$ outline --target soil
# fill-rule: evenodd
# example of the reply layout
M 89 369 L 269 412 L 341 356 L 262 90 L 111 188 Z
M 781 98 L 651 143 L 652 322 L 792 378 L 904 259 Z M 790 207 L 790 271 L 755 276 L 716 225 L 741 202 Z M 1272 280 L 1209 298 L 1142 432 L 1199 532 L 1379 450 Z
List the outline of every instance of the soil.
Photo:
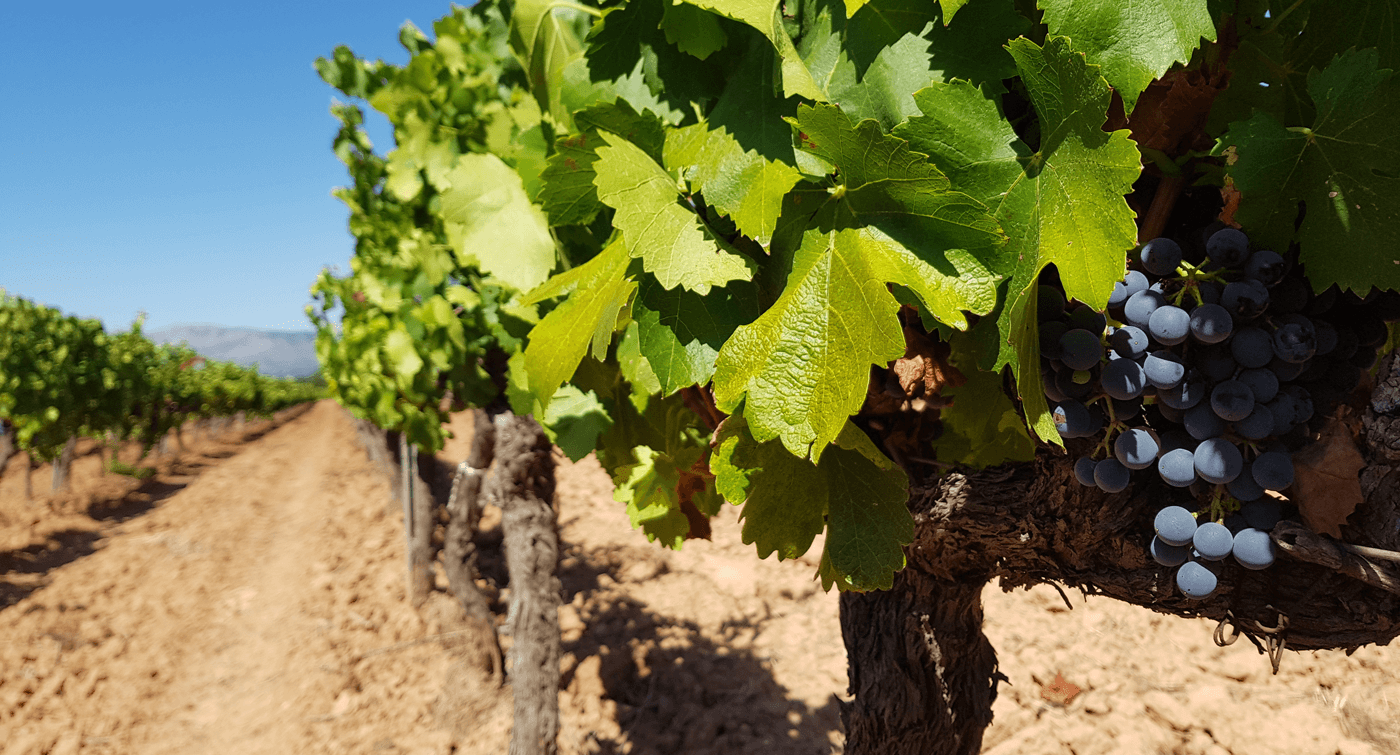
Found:
M 11 462 L 0 481 L 0 755 L 95 753 L 504 753 L 511 720 L 510 687 L 494 684 L 474 648 L 460 646 L 462 614 L 439 569 L 437 590 L 420 612 L 405 604 L 403 529 L 383 475 L 368 462 L 346 414 L 331 402 L 324 402 L 213 437 L 185 435 L 188 449 L 140 463 L 156 473 L 145 481 L 103 472 L 95 444 L 80 443 L 70 491 L 50 497 L 48 467 L 33 471 L 34 501 L 23 499 L 23 460 Z M 839 708 L 847 687 L 836 600 L 813 581 L 820 545 L 793 562 L 760 561 L 740 539 L 736 508 L 728 508 L 713 522 L 713 541 L 689 541 L 680 552 L 664 551 L 631 528 L 606 476 L 590 458 L 573 465 L 556 453 L 564 594 L 560 748 L 562 753 L 825 753 L 841 751 Z M 1052 586 L 1005 593 L 993 586 L 985 592 L 986 628 L 1005 676 L 983 752 L 1010 755 L 1129 753 L 1341 755 L 1400 752 L 1400 648 L 1287 654 L 1278 675 L 1247 641 L 1216 648 L 1210 622 L 1172 618 L 1106 599 L 1061 596 Z M 482 560 L 483 586 L 501 607 L 505 590 L 498 556 Z M 472 422 L 459 416 L 443 460 L 465 458 Z M 499 512 L 488 508 L 482 542 L 499 542 Z M 121 459 L 134 463 L 137 449 L 125 448 Z

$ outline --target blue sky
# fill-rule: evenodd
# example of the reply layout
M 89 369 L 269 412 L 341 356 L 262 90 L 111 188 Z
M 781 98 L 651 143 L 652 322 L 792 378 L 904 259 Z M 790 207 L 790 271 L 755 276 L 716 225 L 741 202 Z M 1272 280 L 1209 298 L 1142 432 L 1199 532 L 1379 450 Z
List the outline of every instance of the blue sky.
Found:
M 311 68 L 314 59 L 345 43 L 362 56 L 404 63 L 408 57 L 397 41 L 398 28 L 407 19 L 431 35 L 431 22 L 449 12 L 450 2 L 330 2 L 323 0 L 224 3 L 138 2 L 6 3 L 0 16 L 0 104 L 0 288 L 105 323 L 109 331 L 126 329 L 139 310 L 148 312 L 147 329 L 184 322 L 283 329 L 307 329 L 308 287 L 325 264 L 347 270 L 353 242 L 346 229 L 347 210 L 328 193 L 348 179 L 329 147 L 337 125 L 328 111 L 334 93 Z M 376 118 L 368 129 L 378 151 L 392 147 L 387 122 Z

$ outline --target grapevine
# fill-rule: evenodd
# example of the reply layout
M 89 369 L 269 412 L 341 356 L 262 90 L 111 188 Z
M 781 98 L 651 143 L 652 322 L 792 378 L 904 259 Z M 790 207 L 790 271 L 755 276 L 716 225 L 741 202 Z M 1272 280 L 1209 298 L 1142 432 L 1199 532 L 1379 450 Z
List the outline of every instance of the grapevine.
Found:
M 726 503 L 742 507 L 743 537 L 761 557 L 797 558 L 823 537 L 816 578 L 841 590 L 853 683 L 860 696 L 847 715 L 849 750 L 976 751 L 994 655 L 965 653 L 974 682 L 925 691 L 930 720 L 916 735 L 893 731 L 857 671 L 949 658 L 939 639 L 975 610 L 977 580 L 1064 581 L 1172 613 L 1253 620 L 1250 637 L 1282 634 L 1281 610 L 1249 581 L 1289 598 L 1295 647 L 1355 646 L 1400 635 L 1400 620 L 1388 607 L 1366 624 L 1349 606 L 1380 605 L 1386 579 L 1359 579 L 1325 599 L 1293 593 L 1331 562 L 1296 538 L 1296 516 L 1321 533 L 1394 549 L 1393 513 L 1362 475 L 1346 483 L 1351 509 L 1320 514 L 1308 501 L 1310 457 L 1334 441 L 1359 457 L 1379 452 L 1395 402 L 1368 405 L 1364 396 L 1388 379 L 1399 275 L 1400 214 L 1392 201 L 1400 166 L 1394 71 L 1400 56 L 1375 25 L 1353 25 L 1315 4 L 1186 0 L 1147 4 L 1129 15 L 1107 0 L 941 2 L 648 0 L 591 5 L 533 0 L 460 9 L 434 25 L 435 40 L 406 26 L 407 67 L 364 61 L 343 48 L 317 66 L 328 83 L 390 116 L 397 144 L 382 157 L 364 139 L 355 105 L 336 106 L 343 127 L 334 145 L 356 182 L 343 192 L 358 246 L 350 275 L 325 274 L 316 286 L 320 354 L 336 397 L 358 415 L 435 450 L 451 402 L 532 416 L 572 459 L 595 453 L 634 525 L 663 546 L 682 548 Z M 920 614 L 933 624 L 907 640 L 909 604 L 950 595 Z M 1366 574 L 1371 562 L 1331 567 L 1329 574 Z M 1009 490 L 1007 500 L 977 498 L 979 489 Z

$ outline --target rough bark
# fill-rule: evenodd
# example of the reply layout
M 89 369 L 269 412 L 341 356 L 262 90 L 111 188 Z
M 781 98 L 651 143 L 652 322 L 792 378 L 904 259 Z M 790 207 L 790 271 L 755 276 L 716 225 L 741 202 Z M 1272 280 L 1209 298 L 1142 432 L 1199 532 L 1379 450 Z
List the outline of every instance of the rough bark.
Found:
M 496 417 L 496 470 L 491 479 L 493 497 L 502 507 L 502 525 L 511 592 L 507 624 L 514 641 L 508 662 L 514 695 L 514 723 L 510 755 L 552 755 L 557 752 L 560 639 L 558 620 L 560 585 L 556 575 L 558 556 L 557 518 L 553 505 L 555 482 L 551 445 L 534 419 L 506 413 Z
M 1368 465 L 1359 476 L 1364 500 L 1342 529 L 1344 542 L 1364 549 L 1348 548 L 1285 521 L 1273 533 L 1280 559 L 1266 571 L 1256 572 L 1222 561 L 1217 593 L 1205 601 L 1188 600 L 1175 590 L 1171 570 L 1158 566 L 1147 553 L 1155 511 L 1184 494 L 1146 477 L 1123 493 L 1107 494 L 1073 480 L 1072 463 L 1092 441 L 1072 441 L 1069 454 L 1043 451 L 1033 462 L 980 471 L 956 470 L 911 491 L 910 506 L 917 526 L 914 541 L 905 549 L 909 565 L 890 592 L 842 596 L 841 605 L 853 702 L 843 708 L 848 753 L 974 753 L 989 719 L 996 675 L 994 655 L 982 633 L 978 593 L 984 583 L 998 578 L 1004 590 L 1041 583 L 1059 584 L 1182 617 L 1203 617 L 1222 622 L 1224 640 L 1238 633 L 1281 657 L 1283 650 L 1354 649 L 1367 644 L 1387 644 L 1400 633 L 1400 566 L 1365 556 L 1364 547 L 1400 551 L 1400 358 L 1387 357 L 1369 401 L 1360 410 L 1358 446 Z
M 14 430 L 8 423 L 0 422 L 0 474 L 3 474 L 10 461 L 17 453 L 17 448 L 14 435 Z
M 981 631 L 983 615 L 980 596 L 986 581 L 978 574 L 959 581 L 942 580 L 926 572 L 908 569 L 898 574 L 893 590 L 841 595 L 841 624 L 850 666 L 849 684 L 855 700 L 841 706 L 847 752 L 908 753 L 912 755 L 974 754 L 980 752 L 983 732 L 991 720 L 997 674 L 995 651 Z
M 68 486 L 73 458 L 74 459 L 77 437 L 70 437 L 64 446 L 59 456 L 51 465 L 51 492 L 58 492 Z
M 415 474 L 417 449 L 408 443 L 406 435 L 399 436 L 400 456 L 406 463 L 401 464 L 401 488 L 400 499 L 403 505 L 406 554 L 406 593 L 409 604 L 416 608 L 424 604 L 432 586 L 432 573 L 429 555 L 431 523 L 424 514 L 425 503 L 428 493 Z
M 487 470 L 493 461 L 495 449 L 495 428 L 491 416 L 477 409 L 474 413 L 474 430 L 470 455 L 460 466 L 447 502 L 448 523 L 443 549 L 443 562 L 450 589 L 463 607 L 468 622 L 475 628 L 490 664 L 493 678 L 503 679 L 501 653 L 490 604 L 476 584 L 477 568 L 477 549 L 474 540 L 481 509 L 478 501 Z

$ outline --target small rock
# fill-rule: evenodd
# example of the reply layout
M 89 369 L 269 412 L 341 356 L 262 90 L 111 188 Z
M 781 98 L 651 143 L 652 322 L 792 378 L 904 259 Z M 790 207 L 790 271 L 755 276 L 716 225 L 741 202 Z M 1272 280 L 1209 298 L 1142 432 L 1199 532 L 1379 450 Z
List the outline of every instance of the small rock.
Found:
M 1370 743 L 1362 741 L 1350 739 L 1343 739 L 1338 742 L 1337 749 L 1338 755 L 1376 755 L 1375 749 Z
M 1086 713 L 1097 715 L 1102 715 L 1112 712 L 1113 708 L 1110 700 L 1105 696 L 1097 694 L 1090 694 L 1085 697 L 1083 706 Z
M 1164 692 L 1158 691 L 1152 691 L 1143 696 L 1143 701 L 1148 711 L 1179 731 L 1187 731 L 1194 725 L 1195 721 L 1191 713 L 1176 699 Z

